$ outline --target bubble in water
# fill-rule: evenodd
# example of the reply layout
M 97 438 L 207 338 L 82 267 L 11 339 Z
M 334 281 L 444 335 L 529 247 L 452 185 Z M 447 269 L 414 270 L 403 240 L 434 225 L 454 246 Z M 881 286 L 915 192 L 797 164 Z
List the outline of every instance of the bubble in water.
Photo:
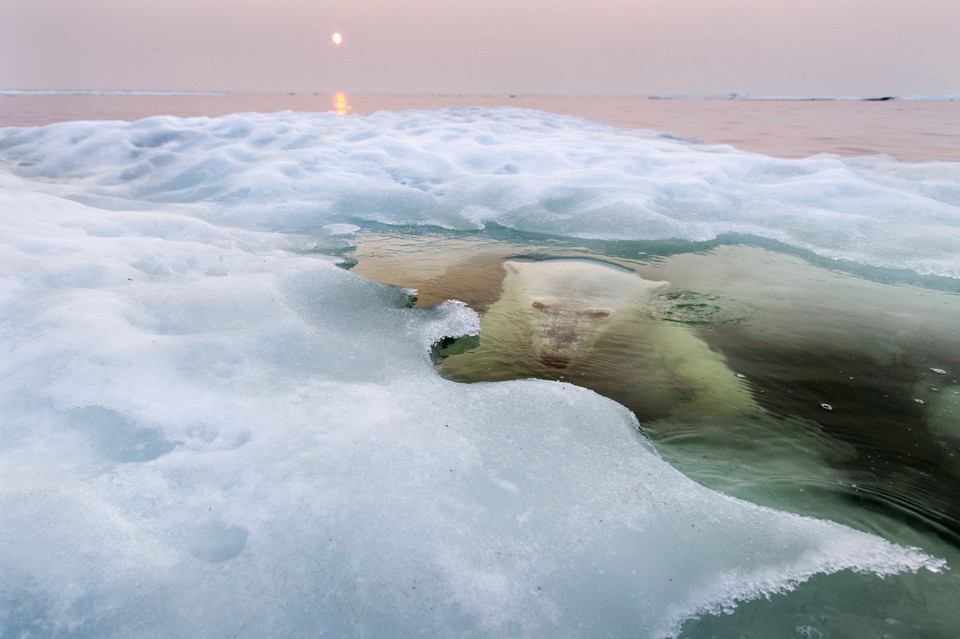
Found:
M 716 324 L 742 322 L 749 320 L 754 316 L 750 307 L 744 303 L 717 295 L 679 289 L 651 299 L 647 308 L 647 313 L 654 318 L 687 324 Z
M 821 639 L 823 636 L 820 630 L 813 626 L 809 625 L 801 625 L 796 627 L 797 638 L 798 637 L 805 639 Z

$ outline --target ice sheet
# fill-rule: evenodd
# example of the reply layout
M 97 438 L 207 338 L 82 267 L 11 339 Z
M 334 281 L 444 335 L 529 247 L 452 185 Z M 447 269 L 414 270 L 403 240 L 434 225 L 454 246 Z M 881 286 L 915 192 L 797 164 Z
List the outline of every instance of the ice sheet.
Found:
M 574 118 L 511 108 L 456 108 L 433 111 L 380 112 L 366 117 L 291 113 L 187 119 L 156 117 L 133 123 L 64 123 L 36 129 L 0 130 L 0 151 L 10 172 L 35 181 L 34 187 L 106 208 L 125 208 L 124 201 L 207 204 L 206 218 L 261 229 L 305 230 L 335 221 L 367 220 L 471 229 L 494 223 L 519 230 L 590 238 L 708 240 L 724 234 L 739 233 L 773 239 L 826 256 L 929 274 L 960 278 L 960 163 L 904 163 L 882 155 L 848 159 L 826 154 L 804 159 L 778 159 L 721 146 L 706 146 L 651 133 L 625 130 Z
M 428 347 L 441 337 L 475 333 L 480 325 L 472 310 L 452 302 L 426 309 L 409 308 L 410 291 L 370 282 L 340 268 L 315 245 L 333 246 L 356 219 L 471 227 L 490 222 L 562 234 L 635 235 L 645 229 L 700 237 L 730 226 L 781 232 L 744 192 L 780 193 L 807 213 L 824 205 L 826 188 L 846 209 L 824 215 L 881 224 L 869 205 L 891 200 L 928 221 L 944 243 L 923 262 L 942 265 L 950 240 L 952 166 L 818 158 L 796 164 L 625 132 L 565 118 L 510 110 L 462 111 L 347 118 L 294 114 L 189 120 L 157 118 L 137 123 L 78 123 L 0 132 L 0 380 L 0 621 L 8 633 L 71 636 L 394 636 L 670 636 L 690 616 L 787 589 L 815 574 L 849 570 L 880 574 L 942 567 L 940 560 L 839 525 L 765 509 L 703 489 L 665 464 L 643 440 L 629 411 L 585 389 L 543 380 L 464 385 L 440 379 L 431 366 Z M 873 258 L 889 259 L 888 229 L 873 234 Z M 781 222 L 799 216 L 779 201 Z

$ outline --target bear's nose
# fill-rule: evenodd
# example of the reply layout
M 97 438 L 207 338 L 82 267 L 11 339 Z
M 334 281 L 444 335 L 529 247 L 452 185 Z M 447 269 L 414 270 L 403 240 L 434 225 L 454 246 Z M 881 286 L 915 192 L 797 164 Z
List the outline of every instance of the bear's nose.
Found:
M 566 369 L 569 363 L 569 358 L 561 356 L 546 354 L 548 355 L 542 355 L 539 360 L 542 365 L 556 369 Z

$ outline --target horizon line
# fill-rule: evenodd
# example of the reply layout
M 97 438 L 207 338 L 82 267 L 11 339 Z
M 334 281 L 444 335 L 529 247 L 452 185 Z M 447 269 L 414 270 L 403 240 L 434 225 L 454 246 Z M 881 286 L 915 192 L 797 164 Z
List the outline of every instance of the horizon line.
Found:
M 639 94 L 612 93 L 596 94 L 525 93 L 472 92 L 380 92 L 361 91 L 348 93 L 358 96 L 431 97 L 541 98 L 589 98 L 608 97 L 646 99 L 697 99 L 815 101 L 846 100 L 879 101 L 902 100 L 925 100 L 960 101 L 960 93 L 899 95 L 895 94 L 804 94 L 800 93 L 768 94 L 753 94 L 745 92 L 734 92 L 714 94 L 679 93 Z M 140 89 L 123 90 L 109 89 L 0 89 L 0 95 L 6 96 L 27 95 L 102 95 L 183 96 L 216 97 L 251 95 L 274 96 L 319 96 L 332 95 L 342 92 L 317 90 L 313 91 L 199 90 L 162 90 Z

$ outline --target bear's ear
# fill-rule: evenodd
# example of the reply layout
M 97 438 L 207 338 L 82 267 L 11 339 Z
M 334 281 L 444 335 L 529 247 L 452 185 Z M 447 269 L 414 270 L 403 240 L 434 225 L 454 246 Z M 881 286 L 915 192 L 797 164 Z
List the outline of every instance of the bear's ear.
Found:
M 660 294 L 667 290 L 670 286 L 670 283 L 666 281 L 655 281 L 650 283 L 649 290 L 650 294 Z

